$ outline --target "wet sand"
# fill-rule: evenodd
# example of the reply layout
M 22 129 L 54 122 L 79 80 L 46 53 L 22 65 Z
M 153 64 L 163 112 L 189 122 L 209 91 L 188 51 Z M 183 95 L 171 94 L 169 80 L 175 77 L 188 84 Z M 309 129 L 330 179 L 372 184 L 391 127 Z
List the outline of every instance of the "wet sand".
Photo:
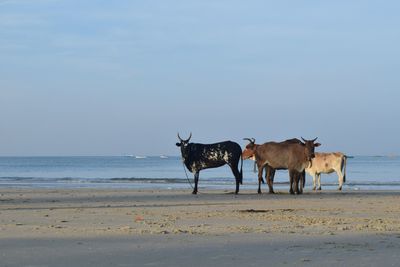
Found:
M 346 192 L 328 191 L 316 192 L 306 191 L 304 195 L 292 196 L 285 192 L 257 195 L 254 190 L 242 191 L 238 196 L 226 191 L 206 191 L 195 196 L 190 194 L 190 190 L 152 190 L 84 189 L 72 190 L 34 189 L 0 189 L 0 240 L 1 266 L 124 266 L 165 265 L 169 266 L 202 265 L 226 266 L 271 264 L 286 265 L 354 265 L 371 266 L 379 264 L 386 266 L 397 265 L 400 259 L 400 191 L 358 191 Z

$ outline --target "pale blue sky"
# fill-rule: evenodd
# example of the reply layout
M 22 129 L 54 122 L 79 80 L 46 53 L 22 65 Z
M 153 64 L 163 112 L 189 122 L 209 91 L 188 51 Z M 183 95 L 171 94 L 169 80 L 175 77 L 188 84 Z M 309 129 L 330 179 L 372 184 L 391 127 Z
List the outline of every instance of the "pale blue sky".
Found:
M 179 150 L 175 146 L 177 130 L 184 138 L 192 131 L 194 142 L 214 142 L 230 139 L 244 145 L 243 137 L 253 137 L 260 142 L 297 137 L 313 138 L 318 136 L 321 143 L 320 151 L 341 151 L 352 155 L 400 154 L 400 128 L 399 124 L 400 108 L 400 1 L 217 1 L 213 0 L 193 1 L 150 1 L 0 0 L 0 155 L 116 155 L 127 154 L 156 155 L 160 154 L 179 155 Z

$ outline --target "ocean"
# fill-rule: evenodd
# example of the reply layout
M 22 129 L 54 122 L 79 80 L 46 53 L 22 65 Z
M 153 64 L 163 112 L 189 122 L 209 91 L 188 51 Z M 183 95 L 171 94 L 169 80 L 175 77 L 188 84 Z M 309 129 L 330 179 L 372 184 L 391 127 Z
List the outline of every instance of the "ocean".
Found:
M 111 188 L 154 189 L 191 189 L 189 182 L 193 183 L 193 175 L 186 170 L 189 180 L 187 180 L 181 158 L 176 156 L 161 157 L 157 156 L 144 157 L 118 156 L 78 156 L 74 157 L 0 157 L 0 188 Z M 356 156 L 347 159 L 346 181 L 342 190 L 400 190 L 400 157 L 370 156 Z M 209 189 L 219 189 L 234 191 L 235 184 L 233 176 L 228 166 L 200 171 L 199 191 Z M 243 182 L 242 189 L 252 189 L 257 190 L 257 174 L 253 172 L 253 161 L 247 160 L 243 162 Z M 336 190 L 338 183 L 336 172 L 331 174 L 322 174 L 321 180 L 322 190 Z M 289 190 L 288 171 L 277 171 L 274 187 L 278 190 Z M 312 178 L 307 174 L 305 190 L 312 190 Z M 267 192 L 267 185 L 262 185 L 263 192 Z

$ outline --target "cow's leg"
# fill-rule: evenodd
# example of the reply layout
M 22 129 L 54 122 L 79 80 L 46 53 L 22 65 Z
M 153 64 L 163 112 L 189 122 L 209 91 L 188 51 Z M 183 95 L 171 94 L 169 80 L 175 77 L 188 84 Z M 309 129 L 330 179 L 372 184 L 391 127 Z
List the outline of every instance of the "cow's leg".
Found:
M 314 173 L 312 174 L 313 180 L 313 190 L 316 190 L 316 174 Z
M 197 171 L 196 173 L 195 171 L 194 178 L 195 186 L 193 191 L 192 194 L 197 194 L 198 190 L 198 185 L 199 175 L 199 171 Z
M 289 176 L 290 188 L 289 192 L 290 194 L 294 194 L 293 187 L 294 175 L 293 171 L 289 170 Z
M 270 167 L 268 167 L 266 171 L 266 178 L 268 185 L 269 189 L 269 193 L 274 193 L 273 186 L 273 181 L 275 173 L 275 169 L 274 169 Z
M 238 194 L 239 192 L 239 188 L 240 186 L 239 185 L 240 183 L 238 179 L 236 179 L 236 185 L 235 194 Z
M 258 168 L 258 194 L 261 194 L 261 183 L 262 179 L 263 167 L 265 167 L 259 164 L 257 164 Z
M 339 168 L 338 170 L 335 170 L 338 176 L 338 180 L 339 184 L 338 190 L 342 190 L 343 183 L 344 181 L 344 177 L 342 172 Z
M 303 190 L 305 182 L 305 172 L 303 169 L 303 172 L 299 173 L 299 189 L 298 193 L 301 194 L 303 193 Z
M 258 162 L 254 161 L 254 169 L 253 170 L 255 174 L 257 171 L 257 163 Z M 262 177 L 261 181 L 264 185 L 265 183 L 265 182 L 263 178 Z M 266 166 L 265 168 L 267 168 Z M 266 176 L 265 177 L 266 179 Z
M 318 186 L 317 190 L 321 190 L 322 189 L 321 186 L 321 173 L 318 173 L 317 176 L 318 182 Z
M 267 182 L 268 168 L 270 167 L 266 166 L 265 167 L 265 182 L 263 178 L 261 182 L 262 182 L 264 185 L 266 180 Z
M 265 166 L 265 181 L 264 180 L 264 179 L 261 180 L 262 184 L 266 184 L 265 183 L 266 180 L 267 182 L 267 177 L 268 173 L 267 168 L 268 170 L 268 166 Z
M 237 170 L 237 165 L 236 167 L 233 165 L 229 165 L 235 177 L 236 183 L 236 187 L 235 194 L 238 194 L 239 190 L 239 185 L 241 181 L 240 173 L 238 169 Z
M 295 193 L 296 194 L 300 194 L 299 191 L 299 185 L 300 177 L 300 173 L 296 171 L 294 171 L 294 175 L 293 179 L 294 183 L 294 189 L 293 189 Z
M 241 171 L 239 171 L 239 162 L 241 159 L 240 155 L 239 157 L 230 159 L 227 163 L 230 167 L 235 177 L 238 181 L 241 185 L 242 184 L 243 176 Z
M 271 168 L 271 178 L 270 178 L 272 182 L 273 185 L 274 182 L 274 178 L 276 170 Z

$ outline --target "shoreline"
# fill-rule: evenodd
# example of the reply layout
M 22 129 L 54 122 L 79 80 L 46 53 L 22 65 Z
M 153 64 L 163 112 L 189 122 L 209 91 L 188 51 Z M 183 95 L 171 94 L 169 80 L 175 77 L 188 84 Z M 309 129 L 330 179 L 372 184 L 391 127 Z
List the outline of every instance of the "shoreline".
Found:
M 72 265 L 103 266 L 99 260 L 91 259 L 99 265 L 91 265 L 78 255 L 77 244 L 83 249 L 88 249 L 90 244 L 99 250 L 95 257 L 102 258 L 100 251 L 113 252 L 121 257 L 110 256 L 115 263 L 134 258 L 133 251 L 141 264 L 153 262 L 153 257 L 142 253 L 154 247 L 159 249 L 156 259 L 170 266 L 173 262 L 168 253 L 175 255 L 177 265 L 186 262 L 180 250 L 187 249 L 188 256 L 193 254 L 194 259 L 201 260 L 195 251 L 220 255 L 219 260 L 204 262 L 212 265 L 243 262 L 237 256 L 234 262 L 224 258 L 224 254 L 235 255 L 234 250 L 246 250 L 249 259 L 261 262 L 282 264 L 296 262 L 301 264 L 322 263 L 320 253 L 331 259 L 333 263 L 355 262 L 354 256 L 367 259 L 374 254 L 373 262 L 377 263 L 377 258 L 389 264 L 388 259 L 399 260 L 399 256 L 392 251 L 400 249 L 400 191 L 336 191 L 306 192 L 302 195 L 292 195 L 281 190 L 274 194 L 257 194 L 252 190 L 243 190 L 236 196 L 229 190 L 207 190 L 197 195 L 192 195 L 190 190 L 81 189 L 22 189 L 0 188 L 0 249 L 7 252 L 4 262 L 12 266 L 24 265 L 39 255 L 40 263 L 47 262 L 59 247 L 67 255 L 76 255 L 78 260 Z M 19 258 L 13 251 L 23 252 L 27 256 Z M 123 244 L 129 244 L 130 252 L 123 250 Z M 67 264 L 53 262 L 52 266 L 67 266 Z M 334 261 L 333 255 L 342 258 L 340 262 Z M 117 247 L 127 254 L 118 254 Z M 276 258 L 270 262 L 266 255 Z M 275 248 L 281 255 L 274 255 Z M 298 261 L 299 257 L 305 257 L 304 261 Z
M 12 190 L 99 190 L 145 190 L 149 191 L 153 190 L 160 191 L 177 191 L 192 190 L 191 184 L 188 183 L 187 179 L 165 178 L 126 178 L 127 182 L 124 182 L 125 178 L 117 178 L 118 182 L 110 181 L 96 181 L 94 182 L 89 180 L 83 181 L 79 179 L 75 182 L 63 182 L 64 179 L 58 182 L 48 181 L 50 182 L 8 182 L 0 181 L 0 186 L 1 190 L 11 189 Z M 355 183 L 348 182 L 343 185 L 343 191 L 350 192 L 355 192 L 360 191 L 364 192 L 379 191 L 400 191 L 400 182 L 394 182 L 379 183 L 373 182 L 370 183 L 366 182 Z M 236 184 L 229 179 L 229 182 L 215 181 L 200 181 L 199 186 L 199 190 L 206 192 L 217 191 L 226 191 L 233 190 Z M 245 191 L 250 191 L 257 192 L 258 182 L 250 182 L 240 186 L 240 192 Z M 288 191 L 289 186 L 289 182 L 285 181 L 274 182 L 274 188 L 279 191 Z M 325 183 L 322 184 L 323 192 L 337 191 L 338 183 Z M 312 184 L 307 183 L 304 190 L 309 193 L 313 192 L 312 188 Z M 263 193 L 268 191 L 268 185 L 262 184 L 261 188 Z M 171 181 L 181 180 L 178 182 L 168 182 Z

